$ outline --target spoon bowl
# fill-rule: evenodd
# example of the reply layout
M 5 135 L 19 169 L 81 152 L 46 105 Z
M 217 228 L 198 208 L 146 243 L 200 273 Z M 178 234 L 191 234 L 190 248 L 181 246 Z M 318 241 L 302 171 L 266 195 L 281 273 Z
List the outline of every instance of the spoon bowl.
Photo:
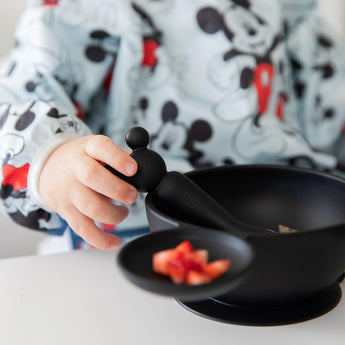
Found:
M 167 296 L 171 296 L 186 301 L 193 301 L 202 299 L 212 296 L 218 296 L 230 290 L 241 283 L 249 271 L 253 261 L 254 255 L 250 245 L 241 239 L 226 233 L 209 229 L 201 229 L 190 226 L 172 231 L 160 231 L 140 237 L 126 244 L 120 251 L 117 258 L 117 262 L 122 272 L 131 282 L 140 287 L 151 292 Z M 229 270 L 223 275 L 211 282 L 206 284 L 191 286 L 184 284 L 176 284 L 169 278 L 154 272 L 152 262 L 153 254 L 162 250 L 174 248 L 184 240 L 189 240 L 195 249 L 207 249 L 209 254 L 209 262 L 221 259 L 227 259 L 231 262 Z

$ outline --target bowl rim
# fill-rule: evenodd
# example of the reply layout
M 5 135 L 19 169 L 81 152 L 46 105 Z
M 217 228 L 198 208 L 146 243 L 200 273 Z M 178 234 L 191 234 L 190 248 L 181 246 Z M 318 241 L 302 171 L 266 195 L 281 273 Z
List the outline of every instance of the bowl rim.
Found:
M 239 165 L 226 165 L 201 168 L 182 173 L 188 177 L 191 177 L 202 174 L 206 174 L 212 171 L 216 170 L 220 171 L 225 170 L 261 169 L 262 171 L 269 170 L 281 170 L 305 174 L 311 174 L 323 178 L 332 179 L 340 183 L 345 185 L 345 178 L 326 172 L 304 167 L 289 166 L 281 164 L 243 164 Z M 156 204 L 154 200 L 154 195 L 151 193 L 147 193 L 145 200 L 145 206 L 148 210 L 145 212 L 155 213 L 163 217 L 166 222 L 170 224 L 170 226 L 166 226 L 166 229 L 178 228 L 188 226 L 195 226 L 195 225 L 175 218 L 162 212 Z M 336 229 L 345 225 L 345 221 L 325 227 L 318 227 L 307 231 L 284 233 L 275 232 L 273 236 L 296 237 L 304 236 L 311 232 L 321 232 Z M 251 234 L 246 237 L 271 237 L 273 233 L 263 234 L 255 235 Z M 219 228 L 214 230 L 220 230 Z

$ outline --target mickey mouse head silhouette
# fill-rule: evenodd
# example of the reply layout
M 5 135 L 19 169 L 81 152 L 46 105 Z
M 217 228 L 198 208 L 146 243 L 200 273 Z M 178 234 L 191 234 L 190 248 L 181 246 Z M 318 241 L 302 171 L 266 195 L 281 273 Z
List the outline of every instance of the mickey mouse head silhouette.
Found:
M 107 32 L 103 30 L 95 30 L 90 33 L 90 37 L 93 42 L 86 47 L 85 52 L 86 57 L 91 61 L 95 63 L 99 63 L 104 61 L 108 55 L 109 55 L 116 59 L 120 38 L 112 36 Z
M 200 160 L 204 155 L 204 152 L 196 148 L 194 144 L 206 142 L 212 137 L 213 132 L 210 123 L 203 119 L 197 119 L 188 125 L 178 120 L 179 114 L 180 111 L 176 102 L 172 100 L 167 100 L 163 105 L 161 111 L 161 118 L 163 123 L 157 132 L 151 136 L 151 145 L 153 149 L 168 154 L 184 156 L 188 152 L 187 160 L 195 167 L 201 167 Z M 204 164 L 208 166 L 210 164 Z
M 317 59 L 319 60 L 314 67 L 314 69 L 320 71 L 323 79 L 328 79 L 332 77 L 335 73 L 334 68 L 330 62 L 329 53 L 333 46 L 333 44 L 330 39 L 323 35 L 318 35 L 317 39 L 318 41 L 318 45 L 319 49 L 317 51 Z
M 331 51 L 334 45 L 330 38 L 325 36 L 324 34 L 319 34 L 317 37 L 317 48 L 314 55 L 315 61 L 313 66 L 313 70 L 319 73 L 322 80 L 327 81 L 332 79 L 336 73 L 336 66 L 332 65 Z M 298 98 L 301 98 L 305 96 L 306 86 L 306 82 L 302 80 L 297 79 L 294 86 L 295 90 L 295 93 Z M 291 59 L 292 67 L 295 73 L 298 74 L 302 71 L 304 67 L 302 62 L 298 60 L 299 59 L 293 56 L 289 59 Z M 316 106 L 319 102 L 316 98 L 315 102 Z
M 240 73 L 240 88 L 245 89 L 254 86 L 256 90 L 258 98 L 258 114 L 254 120 L 257 125 L 259 117 L 267 111 L 272 90 L 272 86 L 275 69 L 271 60 L 271 53 L 277 46 L 281 39 L 280 33 L 274 34 L 268 23 L 251 9 L 251 4 L 249 0 L 232 0 L 227 9 L 222 14 L 215 7 L 206 7 L 199 10 L 197 14 L 197 22 L 200 28 L 207 34 L 212 35 L 222 31 L 231 44 L 231 49 L 223 53 L 223 61 L 227 62 L 239 56 L 252 56 L 255 60 L 256 68 L 248 67 L 244 67 Z
M 344 134 L 342 132 L 344 128 L 345 118 L 345 111 L 343 106 L 344 102 L 340 101 L 343 99 L 343 92 L 345 87 L 345 83 L 338 85 L 338 90 L 334 90 L 331 95 L 321 94 L 317 95 L 313 103 L 311 101 L 311 109 L 310 113 L 311 119 L 309 125 L 305 129 L 305 134 L 311 146 L 318 151 L 324 151 L 334 147 L 335 142 Z
M 272 50 L 272 42 L 276 43 L 268 24 L 265 20 L 251 10 L 251 5 L 249 0 L 232 0 L 226 10 L 222 13 L 212 7 L 201 8 L 197 15 L 197 21 L 200 28 L 205 32 L 209 34 L 214 34 L 221 30 L 228 40 L 233 44 L 235 48 L 229 51 L 224 54 L 224 60 L 230 60 L 234 55 L 241 54 L 252 54 L 258 57 L 261 56 L 265 60 L 267 56 Z

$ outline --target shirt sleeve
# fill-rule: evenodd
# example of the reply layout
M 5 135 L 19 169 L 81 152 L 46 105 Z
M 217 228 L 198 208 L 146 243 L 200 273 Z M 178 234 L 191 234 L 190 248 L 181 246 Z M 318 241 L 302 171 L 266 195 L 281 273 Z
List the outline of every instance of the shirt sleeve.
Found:
M 86 124 L 92 99 L 101 89 L 106 91 L 108 76 L 113 69 L 120 40 L 116 33 L 107 29 L 106 20 L 107 16 L 106 11 L 86 4 L 76 5 L 74 1 L 44 1 L 32 0 L 23 14 L 18 24 L 15 36 L 15 45 L 6 64 L 1 70 L 0 79 L 0 160 L 1 164 L 0 185 L 0 197 L 2 209 L 16 222 L 26 227 L 39 230 L 58 230 L 63 224 L 58 215 L 50 211 L 40 199 L 36 187 L 38 174 L 46 156 L 58 145 L 65 141 L 92 133 L 90 127 Z

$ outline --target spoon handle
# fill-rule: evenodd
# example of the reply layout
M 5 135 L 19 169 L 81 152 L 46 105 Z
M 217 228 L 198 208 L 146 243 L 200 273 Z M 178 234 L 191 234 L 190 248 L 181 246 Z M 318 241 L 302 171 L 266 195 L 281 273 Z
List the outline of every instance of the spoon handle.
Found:
M 155 200 L 161 209 L 169 214 L 174 213 L 178 219 L 182 218 L 190 223 L 225 231 L 242 237 L 246 237 L 250 234 L 266 234 L 271 232 L 266 229 L 249 225 L 242 223 L 235 218 L 209 195 L 190 179 L 181 173 L 174 171 L 167 172 L 166 165 L 162 157 L 157 153 L 147 148 L 149 141 L 149 136 L 146 130 L 140 127 L 134 127 L 127 132 L 126 139 L 127 145 L 134 150 L 130 155 L 136 160 L 138 167 L 137 173 L 133 176 L 129 177 L 125 176 L 109 166 L 104 166 L 111 172 L 125 181 L 133 185 L 138 191 L 151 193 L 155 196 Z
M 259 235 L 260 234 L 267 234 L 268 230 L 242 223 L 234 217 L 221 205 L 195 183 L 183 174 L 175 171 L 171 171 L 166 173 L 162 181 L 155 189 L 152 194 L 160 209 L 170 214 L 175 214 L 178 218 L 191 223 L 205 227 L 209 227 L 228 232 L 243 238 L 247 238 L 251 234 Z

